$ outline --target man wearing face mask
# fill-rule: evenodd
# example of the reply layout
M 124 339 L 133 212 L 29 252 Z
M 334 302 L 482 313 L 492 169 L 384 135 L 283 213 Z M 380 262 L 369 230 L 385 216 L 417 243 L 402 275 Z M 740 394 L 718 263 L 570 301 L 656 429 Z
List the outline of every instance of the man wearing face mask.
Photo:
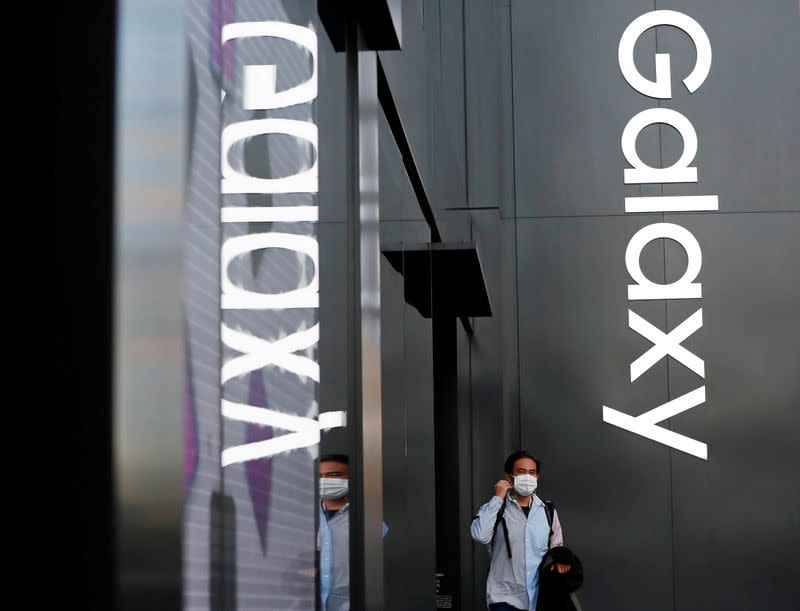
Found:
M 320 598 L 322 611 L 349 611 L 349 502 L 348 498 L 349 470 L 349 458 L 345 455 L 328 455 L 320 458 L 319 484 L 320 490 L 320 512 L 318 540 L 318 548 L 320 552 Z
M 558 514 L 552 508 L 552 524 L 548 524 L 547 510 L 544 502 L 534 494 L 537 487 L 541 462 L 527 451 L 521 450 L 509 455 L 504 464 L 505 476 L 495 484 L 493 498 L 481 507 L 471 526 L 471 534 L 474 540 L 489 545 L 491 557 L 490 571 L 487 580 L 487 604 L 493 611 L 536 611 L 539 578 L 539 565 L 550 547 L 563 546 L 564 542 Z M 566 564 L 555 564 L 553 569 L 562 574 L 567 573 L 571 567 Z
M 322 611 L 350 611 L 349 591 L 349 517 L 350 506 L 348 497 L 349 489 L 349 457 L 340 453 L 321 456 L 319 475 L 320 507 L 319 529 L 317 545 L 320 555 L 320 598 Z M 383 537 L 387 535 L 389 528 L 384 522 L 382 526 Z
M 317 546 L 320 553 L 320 598 L 322 611 L 350 611 L 349 593 L 349 517 L 350 506 L 348 497 L 349 489 L 349 457 L 340 453 L 320 457 L 319 485 L 320 491 L 320 512 L 318 540 Z M 382 526 L 383 537 L 387 535 L 389 528 L 384 522 Z

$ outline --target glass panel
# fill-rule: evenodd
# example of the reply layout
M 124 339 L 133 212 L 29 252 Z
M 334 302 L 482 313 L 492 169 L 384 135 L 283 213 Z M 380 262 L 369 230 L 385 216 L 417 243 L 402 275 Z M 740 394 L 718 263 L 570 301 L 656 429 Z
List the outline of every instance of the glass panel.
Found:
M 319 436 L 318 347 L 317 137 L 315 108 L 317 73 L 316 3 L 310 0 L 249 2 L 224 0 L 212 4 L 192 2 L 187 9 L 191 67 L 192 146 L 186 208 L 186 301 L 188 370 L 186 436 L 187 483 L 185 513 L 184 562 L 185 609 L 315 608 L 316 460 Z

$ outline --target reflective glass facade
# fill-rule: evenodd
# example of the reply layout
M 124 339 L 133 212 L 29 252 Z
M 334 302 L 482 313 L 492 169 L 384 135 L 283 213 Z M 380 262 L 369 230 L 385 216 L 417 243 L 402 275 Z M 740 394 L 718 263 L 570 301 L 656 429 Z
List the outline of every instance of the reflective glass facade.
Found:
M 485 609 L 489 554 L 470 535 L 471 518 L 491 497 L 509 453 L 526 447 L 543 460 L 537 494 L 555 501 L 567 546 L 580 556 L 586 580 L 576 594 L 584 610 L 790 609 L 796 607 L 794 449 L 799 362 L 796 348 L 800 211 L 797 185 L 800 32 L 796 5 L 784 2 L 747 3 L 679 2 L 664 6 L 638 2 L 372 2 L 350 12 L 334 1 L 187 2 L 187 156 L 183 245 L 182 518 L 182 605 L 188 609 L 332 609 L 327 559 L 347 568 L 352 609 Z M 348 537 L 326 548 L 324 525 L 336 519 L 319 494 L 320 455 L 349 457 Z M 670 94 L 655 97 L 621 69 L 623 33 L 643 15 L 655 23 L 638 33 L 629 62 L 645 82 L 671 78 Z M 696 167 L 697 178 L 628 180 L 626 169 Z M 630 286 L 677 287 L 685 280 L 703 286 L 699 294 L 637 296 Z M 707 59 L 709 69 L 690 93 L 681 81 Z M 660 118 L 633 130 L 634 116 Z M 671 67 L 659 75 L 656 65 L 668 53 Z

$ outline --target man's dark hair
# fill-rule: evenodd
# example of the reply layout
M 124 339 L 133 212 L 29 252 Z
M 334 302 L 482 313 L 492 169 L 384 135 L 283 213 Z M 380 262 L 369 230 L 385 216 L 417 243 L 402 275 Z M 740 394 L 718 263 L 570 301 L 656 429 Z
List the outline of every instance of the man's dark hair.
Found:
M 524 458 L 532 459 L 536 464 L 537 471 L 541 473 L 541 461 L 533 455 L 528 450 L 518 450 L 510 455 L 505 461 L 504 466 L 505 473 L 512 474 L 515 461 Z
M 349 459 L 348 455 L 344 454 L 328 454 L 320 457 L 319 461 L 320 463 L 328 461 L 337 462 L 345 464 L 349 466 Z

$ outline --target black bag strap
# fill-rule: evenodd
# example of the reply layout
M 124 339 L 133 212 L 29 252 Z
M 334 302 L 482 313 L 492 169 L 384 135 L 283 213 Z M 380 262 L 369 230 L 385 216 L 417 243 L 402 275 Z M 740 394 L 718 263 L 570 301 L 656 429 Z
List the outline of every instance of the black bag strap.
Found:
M 555 511 L 555 507 L 553 502 L 549 500 L 543 500 L 544 507 L 547 520 L 549 528 L 548 543 L 548 550 L 550 547 L 550 540 L 553 534 L 553 522 Z
M 499 526 L 502 522 L 503 528 L 504 539 L 506 546 L 508 559 L 512 558 L 512 555 L 507 525 L 504 516 L 504 514 L 506 507 L 508 495 L 506 494 L 503 499 L 503 503 L 498 511 L 493 529 L 493 532 L 491 541 L 493 541 Z
M 504 496 L 501 506 L 498 511 L 493 528 L 492 542 L 496 534 L 499 524 L 501 520 L 504 522 L 503 516 L 506 506 L 507 497 Z
M 505 540 L 508 558 L 512 558 L 512 555 L 507 525 L 503 515 L 505 511 L 508 498 L 506 494 L 503 499 L 503 502 L 496 516 L 492 536 L 490 543 L 493 543 L 495 537 L 499 526 L 502 522 L 503 528 L 504 540 Z M 473 516 L 473 521 L 479 519 L 479 515 Z
M 491 542 L 493 542 L 499 526 L 502 522 L 504 539 L 506 546 L 508 559 L 512 558 L 512 554 L 507 525 L 504 516 L 508 497 L 506 495 L 496 517 Z M 548 550 L 550 547 L 550 540 L 553 534 L 553 523 L 555 511 L 555 506 L 553 502 L 549 500 L 542 500 L 549 529 L 548 542 Z M 479 518 L 476 515 L 474 519 Z

